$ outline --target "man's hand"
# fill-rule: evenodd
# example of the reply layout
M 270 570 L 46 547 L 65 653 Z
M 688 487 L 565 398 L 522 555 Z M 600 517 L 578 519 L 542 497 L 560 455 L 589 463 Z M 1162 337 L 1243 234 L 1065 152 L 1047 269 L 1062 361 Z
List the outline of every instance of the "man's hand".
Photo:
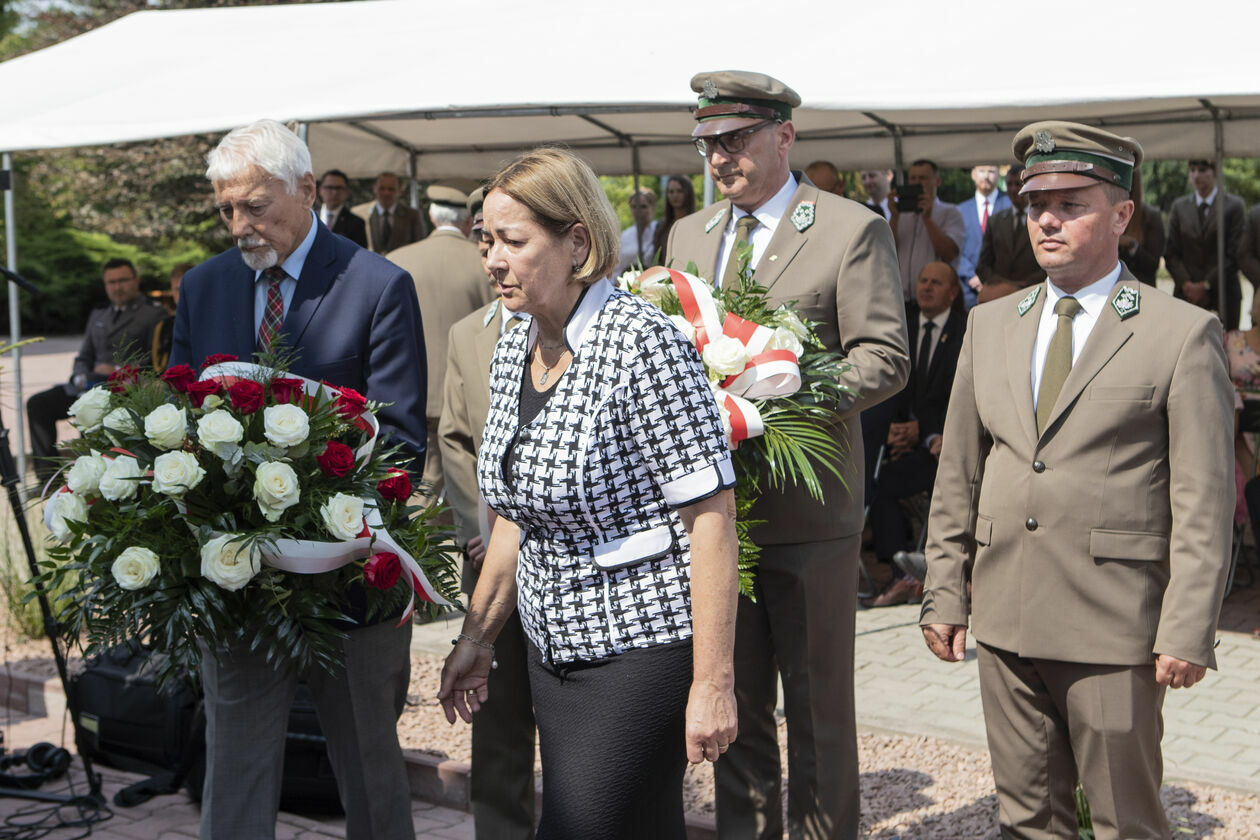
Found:
M 970 278 L 967 282 L 969 287 L 974 291 L 979 291 L 983 285 L 983 280 L 977 275 Z
M 480 534 L 471 538 L 465 548 L 467 558 L 475 570 L 480 570 L 486 554 L 486 548 Z
M 939 659 L 948 662 L 960 662 L 965 660 L 966 638 L 966 625 L 930 624 L 921 628 L 928 647 Z
M 942 436 L 938 434 L 930 438 L 928 445 L 928 450 L 931 455 L 939 460 L 942 449 Z
M 1155 668 L 1157 683 L 1170 688 L 1189 688 L 1204 679 L 1207 670 L 1205 666 L 1197 665 L 1172 656 L 1161 654 L 1157 656 Z
M 106 362 L 100 362 L 95 365 L 93 369 L 94 373 L 104 376 L 108 376 L 115 372 L 117 366 Z
M 1188 281 L 1182 285 L 1182 293 L 1187 301 L 1193 304 L 1203 306 L 1208 300 L 1208 294 L 1205 282 Z
M 914 448 L 919 442 L 919 433 L 917 420 L 902 422 L 895 422 L 890 424 L 887 442 L 890 457 L 900 457 Z

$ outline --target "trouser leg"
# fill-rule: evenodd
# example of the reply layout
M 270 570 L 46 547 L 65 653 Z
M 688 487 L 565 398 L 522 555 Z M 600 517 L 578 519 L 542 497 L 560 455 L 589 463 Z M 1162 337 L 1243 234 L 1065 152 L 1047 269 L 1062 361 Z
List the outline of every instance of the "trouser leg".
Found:
M 405 704 L 410 672 L 411 622 L 397 628 L 393 619 L 351 631 L 343 642 L 345 670 L 332 676 L 313 668 L 307 675 L 346 815 L 346 840 L 413 840 L 410 793 L 405 766 L 397 735 L 397 722 Z

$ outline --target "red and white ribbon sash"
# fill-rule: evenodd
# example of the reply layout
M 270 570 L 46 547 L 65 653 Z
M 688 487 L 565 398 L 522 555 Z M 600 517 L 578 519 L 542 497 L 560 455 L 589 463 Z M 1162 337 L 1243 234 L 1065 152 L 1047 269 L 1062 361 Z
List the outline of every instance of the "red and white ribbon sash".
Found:
M 801 378 L 797 356 L 790 349 L 766 350 L 775 333 L 773 329 L 730 313 L 720 322 L 710 285 L 694 275 L 656 265 L 638 277 L 640 284 L 669 280 L 678 296 L 685 319 L 694 327 L 696 348 L 700 353 L 715 336 L 722 335 L 738 340 L 745 346 L 750 358 L 742 372 L 726 377 L 715 390 L 717 398 L 729 414 L 732 444 L 762 434 L 764 429 L 760 413 L 751 400 L 788 396 L 800 390 Z

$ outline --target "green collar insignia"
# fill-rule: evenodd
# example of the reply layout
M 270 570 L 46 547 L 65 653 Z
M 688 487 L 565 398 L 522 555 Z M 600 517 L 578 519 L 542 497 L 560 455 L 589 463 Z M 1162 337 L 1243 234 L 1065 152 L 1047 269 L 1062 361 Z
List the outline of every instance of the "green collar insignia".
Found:
M 497 299 L 491 303 L 483 318 L 483 327 L 488 326 L 494 319 L 498 311 L 501 302 Z
M 1140 306 L 1140 294 L 1138 290 L 1130 286 L 1120 286 L 1112 298 L 1111 303 L 1113 308 L 1119 317 L 1124 320 L 1134 315 L 1138 314 Z
M 803 232 L 813 224 L 815 219 L 815 201 L 802 201 L 796 208 L 792 214 L 790 220 L 798 232 Z
M 706 223 L 705 230 L 706 235 L 716 226 L 721 222 L 725 215 L 725 209 L 721 209 Z
M 1032 308 L 1037 300 L 1041 290 L 1041 285 L 1037 285 L 1032 288 L 1019 303 L 1017 308 L 1018 314 L 1022 317 Z

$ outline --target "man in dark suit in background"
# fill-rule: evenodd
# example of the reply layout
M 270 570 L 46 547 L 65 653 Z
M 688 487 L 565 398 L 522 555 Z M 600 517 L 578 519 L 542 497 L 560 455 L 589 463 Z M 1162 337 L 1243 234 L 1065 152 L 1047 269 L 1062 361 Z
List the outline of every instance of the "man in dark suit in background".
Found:
M 264 313 L 281 307 L 282 321 L 275 338 L 298 354 L 290 372 L 355 390 L 384 405 L 378 413 L 383 436 L 414 456 L 415 473 L 422 469 L 425 440 L 426 368 L 421 320 L 412 279 L 397 266 L 329 232 L 312 211 L 316 189 L 307 146 L 280 123 L 265 119 L 228 133 L 210 155 L 207 175 L 213 184 L 217 209 L 237 245 L 186 273 L 176 317 L 171 363 L 198 365 L 210 354 L 227 353 L 246 359 L 267 345 L 271 329 L 263 329 Z M 411 624 L 395 627 L 396 617 L 349 630 L 341 643 L 346 672 L 332 677 L 315 667 L 302 675 L 311 687 L 347 818 L 347 837 L 398 840 L 413 838 L 408 782 L 395 728 L 408 688 Z M 243 643 L 203 657 L 208 752 L 200 834 L 208 838 L 270 838 L 274 835 L 287 719 L 299 674 L 279 672 Z M 353 619 L 362 622 L 365 615 L 348 604 L 337 605 Z M 279 161 L 274 172 L 264 169 L 259 161 Z
M 319 194 L 322 205 L 320 212 L 320 220 L 333 232 L 346 237 L 361 247 L 367 248 L 366 224 L 361 218 L 352 212 L 347 202 L 349 195 L 348 179 L 344 173 L 334 168 L 325 173 L 321 178 L 319 184 Z
M 1175 200 L 1170 211 L 1165 252 L 1165 264 L 1175 283 L 1175 296 L 1205 308 L 1220 312 L 1219 286 L 1223 283 L 1218 270 L 1218 197 L 1223 197 L 1225 216 L 1225 258 L 1223 279 L 1226 305 L 1225 328 L 1229 330 L 1238 328 L 1240 314 L 1241 294 L 1238 277 L 1238 256 L 1243 237 L 1245 206 L 1240 197 L 1219 190 L 1214 163 L 1208 160 L 1190 160 L 1188 164 L 1189 181 L 1194 191 Z
M 886 456 L 872 500 L 870 514 L 875 553 L 880 562 L 890 562 L 898 552 L 909 549 L 908 528 L 900 500 L 933 489 L 946 412 L 966 322 L 958 297 L 961 289 L 956 273 L 948 264 L 937 261 L 929 263 L 921 270 L 916 287 L 916 300 L 907 304 L 907 321 L 912 369 L 907 387 L 891 400 L 896 412 L 886 438 Z M 923 584 L 905 572 L 894 576 L 888 587 L 866 606 L 882 607 L 920 600 Z
M 1046 276 L 1036 259 L 1027 229 L 1027 196 L 1021 194 L 1023 165 L 1011 165 L 1006 176 L 1006 190 L 1010 200 L 1007 207 L 993 215 L 984 232 L 980 254 L 976 267 L 977 282 L 973 286 L 980 295 L 980 302 L 1004 295 L 1039 282 Z
M 369 218 L 370 246 L 373 251 L 384 254 L 420 240 L 424 235 L 423 221 L 418 211 L 400 202 L 401 182 L 397 175 L 385 171 L 378 176 L 373 189 L 376 200 Z
M 103 282 L 110 303 L 92 310 L 89 316 L 82 345 L 74 361 L 70 381 L 33 395 L 26 402 L 36 477 L 44 483 L 57 471 L 56 422 L 65 418 L 71 405 L 84 390 L 103 381 L 131 355 L 142 356 L 147 364 L 154 328 L 167 314 L 164 308 L 140 294 L 140 279 L 133 264 L 128 259 L 116 258 L 106 262 L 103 268 Z

